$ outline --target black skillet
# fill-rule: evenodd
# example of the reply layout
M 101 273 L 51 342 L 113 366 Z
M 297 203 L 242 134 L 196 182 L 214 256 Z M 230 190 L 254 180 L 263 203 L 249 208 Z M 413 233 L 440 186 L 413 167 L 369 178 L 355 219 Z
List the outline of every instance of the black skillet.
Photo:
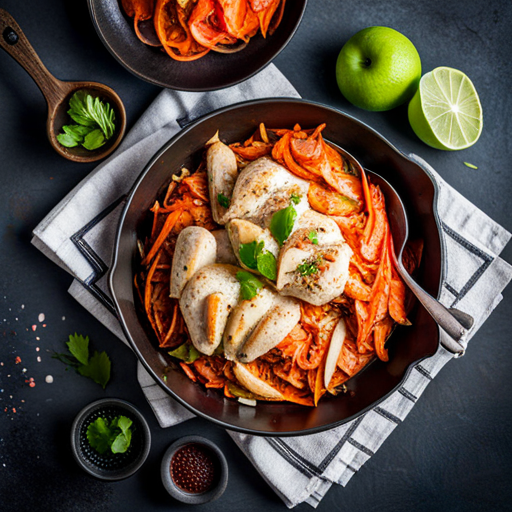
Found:
M 144 170 L 131 192 L 120 220 L 110 281 L 110 285 L 122 327 L 136 354 L 157 383 L 171 396 L 195 413 L 223 427 L 252 434 L 274 436 L 311 434 L 342 424 L 376 405 L 401 386 L 414 364 L 435 353 L 439 345 L 440 333 L 436 323 L 418 302 L 409 316 L 413 326 L 407 327 L 398 326 L 388 342 L 390 361 L 386 363 L 376 360 L 347 382 L 348 393 L 335 397 L 322 399 L 317 409 L 292 404 L 260 402 L 254 409 L 225 398 L 221 392 L 205 389 L 191 381 L 179 371 L 166 371 L 171 359 L 160 351 L 143 314 L 139 315 L 134 296 L 133 281 L 137 250 L 136 245 L 137 233 L 144 221 L 146 212 L 169 183 L 172 174 L 180 170 L 183 165 L 191 169 L 198 163 L 205 143 L 218 129 L 222 139 L 228 142 L 245 140 L 261 121 L 269 127 L 291 127 L 298 122 L 303 128 L 315 127 L 324 122 L 328 125 L 323 133 L 325 138 L 350 152 L 365 167 L 371 169 L 389 181 L 400 195 L 408 212 L 410 236 L 424 240 L 423 259 L 416 280 L 431 296 L 438 297 L 443 274 L 443 247 L 441 242 L 436 209 L 437 188 L 427 172 L 400 152 L 375 131 L 357 120 L 332 108 L 311 102 L 293 99 L 269 99 L 245 102 L 215 111 L 185 128 L 159 150 Z

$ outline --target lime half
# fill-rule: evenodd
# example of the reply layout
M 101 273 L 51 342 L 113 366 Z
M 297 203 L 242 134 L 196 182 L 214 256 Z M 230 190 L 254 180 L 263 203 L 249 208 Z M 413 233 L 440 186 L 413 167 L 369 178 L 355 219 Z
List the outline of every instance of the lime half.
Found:
M 483 127 L 483 117 L 481 104 L 476 90 L 472 82 L 463 72 L 447 67 L 439 67 L 422 76 L 418 89 L 408 107 L 408 115 L 411 126 L 418 137 L 427 144 L 435 148 L 445 150 L 458 150 L 467 148 L 473 145 L 479 138 Z

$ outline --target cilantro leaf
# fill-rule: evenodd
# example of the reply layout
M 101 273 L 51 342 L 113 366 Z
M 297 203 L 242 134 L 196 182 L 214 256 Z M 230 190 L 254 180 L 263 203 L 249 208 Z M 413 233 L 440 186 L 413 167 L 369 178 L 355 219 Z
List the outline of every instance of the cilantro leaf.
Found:
M 296 210 L 294 208 L 292 204 L 287 207 L 274 213 L 271 220 L 270 229 L 273 235 L 281 246 L 289 236 L 293 228 L 297 214 Z
M 309 239 L 314 245 L 318 245 L 318 239 L 317 232 L 314 230 L 313 230 L 309 232 L 308 237 Z
M 98 353 L 96 350 L 87 365 L 80 366 L 77 370 L 81 375 L 91 378 L 95 382 L 101 385 L 104 389 L 110 378 L 111 362 L 105 351 Z
M 259 242 L 255 239 L 254 241 L 246 244 L 240 244 L 239 251 L 239 255 L 241 262 L 249 268 L 255 270 L 257 269 L 257 258 L 259 254 L 260 254 L 264 247 L 264 241 Z
M 275 280 L 277 277 L 277 264 L 275 256 L 269 251 L 265 251 L 257 256 L 257 270 L 265 277 L 271 280 Z
M 104 418 L 99 417 L 88 426 L 86 435 L 90 445 L 97 451 L 101 454 L 105 453 L 110 447 L 112 443 L 112 432 Z
M 237 280 L 241 283 L 241 295 L 244 300 L 249 300 L 256 296 L 261 288 L 263 288 L 263 283 L 255 276 L 249 272 L 243 271 L 239 271 L 236 275 Z
M 116 425 L 121 431 L 113 440 L 111 447 L 111 451 L 114 453 L 124 453 L 128 448 L 130 444 L 132 436 L 132 432 L 130 428 L 132 424 L 132 420 L 124 416 L 115 417 Z
M 230 204 L 230 200 L 228 197 L 221 193 L 219 193 L 217 197 L 217 200 L 220 205 L 225 208 L 229 208 Z
M 83 365 L 87 365 L 89 358 L 89 339 L 86 335 L 85 339 L 82 335 L 75 334 L 73 335 L 69 335 L 69 341 L 66 343 L 71 354 Z
M 125 453 L 131 443 L 132 433 L 131 428 L 133 421 L 125 416 L 118 416 L 112 419 L 110 426 L 104 417 L 99 417 L 88 426 L 86 434 L 90 445 L 101 454 L 103 454 L 110 449 L 114 453 Z
M 95 129 L 86 135 L 83 142 L 83 147 L 89 150 L 93 150 L 98 148 L 102 146 L 105 142 L 105 137 L 101 129 Z

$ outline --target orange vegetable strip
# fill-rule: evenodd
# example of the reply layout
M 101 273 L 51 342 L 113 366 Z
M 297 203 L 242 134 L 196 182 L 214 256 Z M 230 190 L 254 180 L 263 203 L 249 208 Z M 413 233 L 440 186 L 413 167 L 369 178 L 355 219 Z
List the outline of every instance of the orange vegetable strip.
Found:
M 167 218 L 161 231 L 158 237 L 153 246 L 142 263 L 144 265 L 150 262 L 158 251 L 165 240 L 172 230 L 181 215 L 182 210 L 176 210 L 170 214 Z
M 149 271 L 146 280 L 144 300 L 144 304 L 147 315 L 154 330 L 157 335 L 159 334 L 158 328 L 152 315 L 151 306 L 151 280 L 158 264 L 160 258 L 160 254 L 159 252 Z
M 160 347 L 162 348 L 167 346 L 167 344 L 171 338 L 172 335 L 176 328 L 177 323 L 178 311 L 178 302 L 176 302 L 174 308 L 173 314 L 173 318 L 171 324 L 171 325 L 163 341 L 160 343 Z

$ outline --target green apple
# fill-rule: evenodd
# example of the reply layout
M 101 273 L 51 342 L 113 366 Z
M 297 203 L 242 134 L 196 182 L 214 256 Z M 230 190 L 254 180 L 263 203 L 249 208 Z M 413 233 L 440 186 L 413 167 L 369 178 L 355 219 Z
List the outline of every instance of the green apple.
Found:
M 361 108 L 372 111 L 384 111 L 392 109 L 411 99 L 417 90 L 421 74 L 421 62 L 417 50 L 409 39 L 394 29 L 376 26 L 364 29 L 357 33 L 343 46 L 338 57 L 336 67 L 336 76 L 339 89 L 349 102 Z

